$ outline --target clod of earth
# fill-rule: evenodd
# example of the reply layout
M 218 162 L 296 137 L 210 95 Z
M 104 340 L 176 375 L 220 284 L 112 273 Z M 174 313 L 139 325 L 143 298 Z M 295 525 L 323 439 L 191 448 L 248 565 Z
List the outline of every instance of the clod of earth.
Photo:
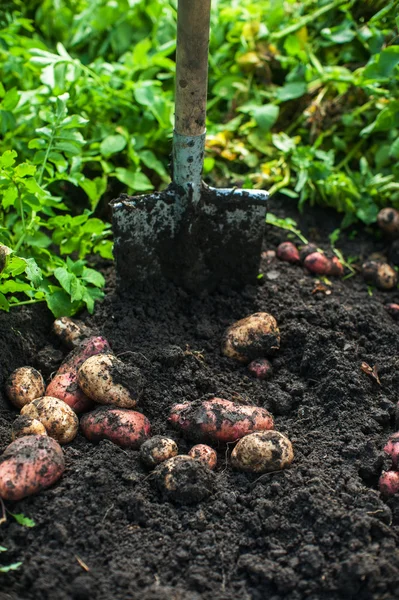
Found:
M 59 444 L 51 437 L 40 435 L 34 436 L 24 436 L 11 443 L 0 457 L 0 498 L 12 501 L 17 501 L 47 488 L 57 481 L 64 472 L 65 464 L 63 453 Z
M 396 271 L 387 263 L 378 263 L 374 261 L 367 261 L 362 266 L 363 277 L 366 282 L 382 290 L 388 290 L 393 289 L 397 285 L 398 279 Z
M 25 415 L 19 415 L 12 425 L 12 438 L 13 442 L 17 438 L 29 435 L 47 435 L 46 429 L 42 423 L 37 419 L 32 418 Z
M 45 391 L 45 384 L 42 376 L 35 368 L 28 366 L 17 368 L 10 376 L 7 381 L 5 389 L 8 398 L 17 408 L 21 408 L 28 403 L 44 395 Z
M 157 466 L 153 473 L 153 481 L 160 492 L 163 499 L 168 500 L 178 504 L 192 504 L 197 503 L 205 499 L 211 495 L 213 491 L 215 480 L 214 473 L 201 462 L 189 456 L 183 455 L 178 455 L 164 462 Z
M 109 354 L 99 354 L 86 360 L 80 368 L 78 374 L 78 384 L 82 391 L 90 398 L 99 404 L 112 405 L 122 408 L 131 408 L 135 407 L 144 387 L 144 381 L 139 369 L 126 366 L 123 362 L 113 355 Z
M 108 407 L 99 407 L 99 408 L 83 416 L 80 422 L 82 431 L 86 438 L 93 442 L 97 442 L 106 439 L 123 448 L 131 448 L 137 450 L 150 437 L 151 431 L 150 421 L 142 414 L 128 409 L 123 409 Z
M 207 467 L 212 470 L 216 467 L 217 461 L 217 455 L 214 449 L 204 444 L 198 444 L 191 448 L 188 454 L 191 457 L 203 463 Z
M 169 438 L 163 436 L 157 435 L 144 442 L 140 448 L 140 457 L 143 463 L 148 467 L 153 468 L 162 462 L 171 458 L 178 454 L 178 447 L 175 441 Z
M 48 435 L 56 440 L 61 444 L 65 444 L 70 442 L 76 437 L 79 425 L 78 419 L 74 411 L 63 401 L 53 397 L 44 396 L 24 406 L 21 411 L 21 415 L 36 419 L 42 423 L 46 430 Z
M 191 403 L 187 402 L 173 406 L 170 413 L 169 422 L 189 438 L 199 442 L 210 441 L 227 443 L 236 441 L 242 437 L 252 432 L 273 429 L 274 423 L 272 415 L 265 409 L 258 407 L 238 404 L 224 399 L 212 398 L 208 400 L 200 400 Z
M 263 473 L 280 470 L 289 466 L 293 460 L 294 456 L 292 445 L 289 439 L 284 435 L 276 431 L 261 432 L 253 433 L 244 437 L 237 443 L 231 455 L 231 460 L 232 466 L 238 470 L 257 473 Z
M 241 362 L 247 363 L 254 359 L 272 355 L 276 353 L 280 346 L 280 332 L 276 320 L 271 314 L 260 312 L 251 315 L 232 324 L 226 331 L 222 340 L 222 353 L 226 356 Z

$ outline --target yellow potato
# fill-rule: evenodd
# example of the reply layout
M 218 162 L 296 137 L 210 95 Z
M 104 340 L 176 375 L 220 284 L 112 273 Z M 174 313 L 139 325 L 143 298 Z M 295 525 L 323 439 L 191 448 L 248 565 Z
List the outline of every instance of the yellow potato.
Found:
M 238 470 L 257 473 L 263 473 L 280 470 L 290 465 L 293 460 L 294 456 L 292 445 L 290 441 L 285 435 L 273 430 L 273 431 L 256 432 L 243 437 L 237 444 L 233 450 L 231 457 L 232 466 Z
M 280 333 L 275 318 L 271 315 L 267 313 L 255 313 L 247 317 L 236 322 L 227 329 L 222 340 L 222 353 L 226 356 L 241 362 L 247 363 L 254 359 L 272 355 L 280 348 Z
M 56 440 L 61 444 L 66 444 L 73 440 L 76 436 L 78 430 L 79 422 L 75 413 L 64 401 L 48 396 L 43 396 L 26 405 L 21 411 L 21 415 L 27 416 L 40 421 L 44 426 L 48 435 Z
M 45 391 L 45 384 L 42 376 L 35 368 L 28 366 L 17 368 L 10 376 L 6 384 L 6 394 L 9 399 L 17 408 L 21 408 L 31 401 L 44 395 Z

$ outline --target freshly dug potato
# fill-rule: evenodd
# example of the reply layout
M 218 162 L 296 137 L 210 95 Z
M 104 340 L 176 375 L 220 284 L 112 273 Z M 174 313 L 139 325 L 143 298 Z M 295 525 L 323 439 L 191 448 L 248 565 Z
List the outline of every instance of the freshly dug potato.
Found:
M 391 238 L 395 238 L 399 237 L 399 212 L 392 208 L 384 208 L 378 213 L 377 220 L 378 224 L 381 229 L 387 236 Z
M 202 444 L 198 444 L 191 448 L 188 455 L 195 459 L 200 461 L 207 467 L 212 470 L 216 467 L 217 461 L 217 455 L 214 449 L 209 446 Z
M 329 276 L 339 277 L 343 276 L 344 272 L 344 268 L 342 264 L 339 259 L 335 256 L 330 260 L 330 265 L 328 273 Z
M 248 371 L 256 378 L 262 380 L 269 379 L 273 373 L 273 369 L 271 364 L 268 360 L 263 358 L 253 360 L 248 366 Z
M 379 482 L 379 489 L 382 495 L 386 496 L 390 496 L 399 493 L 399 472 L 395 471 L 383 471 L 380 477 Z
M 227 329 L 222 340 L 222 353 L 226 356 L 237 360 L 241 362 L 247 363 L 254 359 L 274 354 L 280 348 L 280 333 L 275 319 L 271 314 L 260 312 L 251 315 L 236 322 Z
M 12 441 L 20 437 L 30 435 L 47 435 L 47 432 L 43 424 L 38 420 L 24 415 L 20 415 L 14 422 L 12 426 Z
M 74 351 L 70 352 L 61 365 L 57 373 L 47 387 L 46 391 L 46 395 L 58 398 L 66 403 L 77 413 L 84 412 L 93 408 L 93 401 L 78 387 L 78 371 L 82 364 L 90 357 L 101 353 L 112 352 L 106 339 L 100 336 L 94 336 L 82 342 Z
M 384 448 L 384 452 L 391 457 L 393 468 L 397 469 L 399 460 L 399 431 L 390 437 L 387 443 Z
M 292 445 L 289 439 L 284 435 L 276 431 L 266 431 L 262 432 L 253 433 L 242 438 L 235 447 L 231 455 L 231 460 L 232 466 L 238 470 L 257 473 L 263 473 L 280 470 L 290 465 L 294 457 Z
M 91 357 L 83 363 L 78 372 L 78 383 L 82 391 L 90 398 L 99 404 L 114 405 L 121 408 L 132 408 L 136 405 L 144 386 L 144 381 L 140 371 L 138 368 L 126 366 L 123 362 L 113 355 L 109 354 L 100 354 Z
M 399 318 L 399 304 L 394 303 L 390 303 L 390 304 L 385 305 L 385 308 L 388 313 L 389 313 L 394 320 L 398 320 Z
M 294 264 L 299 263 L 300 261 L 300 256 L 298 250 L 295 245 L 291 242 L 283 242 L 278 246 L 277 251 L 277 256 L 280 260 Z
M 55 320 L 53 324 L 53 331 L 55 334 L 68 348 L 73 349 L 77 347 L 85 339 L 89 337 L 90 331 L 82 322 L 75 320 L 75 321 L 68 317 L 62 317 Z
M 9 377 L 6 383 L 5 391 L 8 398 L 17 408 L 21 408 L 26 404 L 39 397 L 43 396 L 45 389 L 45 384 L 42 376 L 37 370 L 29 366 L 17 368 Z
M 46 430 L 48 435 L 56 440 L 61 444 L 66 444 L 73 440 L 76 436 L 78 430 L 79 422 L 75 412 L 63 401 L 53 397 L 45 396 L 35 400 L 21 409 L 21 415 L 36 419 L 42 423 Z
M 99 407 L 98 409 L 84 415 L 81 420 L 81 429 L 86 438 L 93 442 L 97 442 L 104 439 L 108 439 L 117 445 L 126 448 L 139 449 L 142 444 L 150 437 L 151 429 L 150 423 L 146 417 L 142 414 L 131 410 L 108 407 Z
M 143 463 L 148 467 L 153 468 L 162 462 L 171 458 L 178 454 L 178 447 L 175 441 L 166 437 L 158 435 L 149 439 L 142 444 L 140 448 L 140 457 Z
M 13 251 L 10 248 L 2 244 L 0 244 L 0 273 L 4 270 L 7 264 L 7 260 L 8 255 Z
M 4 500 L 17 501 L 36 493 L 50 486 L 58 480 L 64 472 L 65 464 L 63 453 L 59 444 L 53 439 L 44 435 L 23 436 L 10 444 L 0 457 L 0 497 Z
M 173 426 L 180 430 L 189 438 L 200 442 L 205 441 L 233 442 L 252 432 L 273 429 L 274 424 L 272 415 L 265 409 L 253 406 L 243 405 L 219 398 L 212 398 L 208 400 L 201 400 L 191 403 L 187 402 L 173 406 L 170 413 L 169 420 Z
M 323 254 L 319 252 L 315 252 L 306 256 L 303 263 L 305 267 L 310 273 L 320 275 L 328 275 L 331 268 L 331 261 Z
M 318 248 L 316 245 L 312 244 L 305 244 L 300 250 L 300 259 L 301 263 L 303 263 L 308 255 L 318 252 Z
M 374 261 L 367 261 L 362 266 L 363 277 L 366 282 L 382 290 L 388 290 L 393 289 L 397 285 L 398 279 L 396 271 L 387 263 L 378 263 Z
M 180 455 L 169 459 L 157 466 L 153 473 L 154 476 L 153 481 L 162 495 L 163 499 L 172 501 L 178 504 L 191 504 L 199 502 L 210 496 L 214 487 L 214 473 L 200 462 L 189 456 L 184 455 Z

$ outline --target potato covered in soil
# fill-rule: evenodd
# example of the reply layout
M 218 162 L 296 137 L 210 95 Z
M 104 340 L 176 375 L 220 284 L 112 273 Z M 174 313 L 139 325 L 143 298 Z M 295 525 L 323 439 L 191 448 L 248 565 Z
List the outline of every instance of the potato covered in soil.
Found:
M 68 317 L 62 317 L 55 320 L 53 324 L 53 331 L 58 338 L 70 349 L 76 348 L 84 339 L 89 337 L 90 333 L 89 330 L 82 322 L 73 320 Z
M 44 395 L 45 391 L 45 384 L 42 376 L 35 368 L 28 366 L 17 368 L 9 377 L 6 384 L 6 394 L 9 399 L 17 408 L 21 408 L 26 404 Z
M 269 379 L 273 373 L 273 369 L 271 363 L 266 359 L 262 358 L 260 359 L 256 359 L 248 365 L 248 370 L 251 374 L 254 377 L 261 380 Z
M 394 320 L 399 320 L 399 304 L 394 303 L 390 303 L 390 304 L 385 305 L 385 308 L 388 313 Z
M 384 452 L 391 458 L 393 467 L 396 468 L 398 467 L 399 457 L 399 432 L 398 432 L 389 437 L 387 444 L 384 447 Z
M 178 455 L 164 462 L 157 466 L 153 473 L 154 477 L 153 479 L 164 500 L 169 500 L 178 504 L 191 504 L 199 502 L 210 496 L 214 487 L 214 473 L 199 461 L 189 456 L 183 455 Z
M 238 470 L 242 471 L 258 473 L 263 473 L 280 470 L 289 466 L 293 460 L 294 456 L 291 442 L 286 436 L 276 431 L 268 431 L 250 434 L 242 438 L 235 447 L 231 455 L 231 460 L 232 466 Z
M 295 264 L 300 262 L 300 256 L 298 250 L 295 245 L 291 242 L 283 242 L 278 246 L 276 254 L 279 259 L 285 262 L 289 262 L 290 263 Z
M 151 438 L 143 443 L 140 448 L 140 457 L 143 463 L 149 468 L 153 468 L 162 462 L 171 458 L 178 454 L 178 447 L 175 441 L 166 437 L 158 435 Z
M 382 495 L 386 496 L 390 496 L 399 493 L 399 473 L 396 471 L 383 471 L 380 477 L 379 482 L 379 489 Z
M 230 401 L 218 398 L 183 403 L 173 406 L 170 413 L 169 422 L 189 438 L 200 442 L 205 441 L 233 442 L 252 432 L 268 430 L 274 427 L 273 416 L 265 409 L 258 407 L 238 404 Z
M 150 437 L 151 431 L 150 421 L 142 414 L 131 410 L 108 407 L 99 407 L 98 409 L 84 415 L 80 422 L 82 431 L 86 438 L 93 442 L 97 442 L 106 439 L 121 447 L 126 448 L 139 449 L 142 444 Z
M 344 273 L 344 268 L 342 264 L 339 259 L 335 256 L 334 257 L 330 259 L 330 264 L 328 274 L 329 276 L 338 277 L 342 277 Z
M 46 388 L 46 395 L 58 398 L 66 403 L 77 413 L 83 412 L 93 408 L 93 401 L 78 387 L 78 370 L 85 361 L 92 356 L 102 353 L 112 352 L 106 339 L 101 336 L 93 336 L 82 342 L 76 349 L 69 353 L 62 363 L 55 376 Z
M 2 244 L 0 244 L 0 273 L 4 270 L 7 264 L 8 259 L 8 255 L 12 252 L 10 248 Z
M 138 368 L 126 366 L 123 362 L 113 355 L 107 354 L 100 354 L 87 359 L 80 368 L 78 374 L 78 383 L 83 392 L 97 403 L 101 404 L 114 405 L 121 408 L 133 408 L 142 392 L 144 385 L 144 381 L 140 371 Z
M 399 237 L 399 212 L 392 208 L 384 208 L 378 213 L 377 220 L 378 224 L 381 229 L 387 236 L 391 238 L 395 238 Z
M 4 500 L 17 501 L 47 488 L 57 481 L 64 472 L 65 464 L 63 453 L 59 444 L 52 438 L 43 435 L 23 436 L 11 443 L 0 457 L 0 497 Z
M 301 247 L 300 252 L 300 259 L 301 263 L 303 263 L 308 255 L 318 252 L 318 247 L 314 244 L 309 243 Z
M 325 275 L 329 274 L 331 267 L 331 263 L 330 259 L 320 252 L 315 252 L 307 255 L 303 262 L 304 266 L 310 273 L 318 275 Z
M 47 432 L 43 424 L 38 420 L 24 415 L 20 415 L 14 422 L 12 426 L 12 441 L 20 437 L 28 435 L 47 435 Z
M 222 353 L 226 356 L 245 363 L 257 358 L 273 355 L 280 348 L 280 334 L 276 320 L 273 316 L 267 313 L 261 312 L 251 315 L 236 322 L 227 329 L 223 337 L 222 344 Z
M 362 266 L 363 277 L 366 282 L 382 290 L 388 290 L 393 289 L 397 285 L 398 279 L 396 271 L 387 263 L 380 263 L 373 261 L 367 261 Z
M 197 460 L 201 462 L 210 469 L 212 470 L 216 467 L 217 461 L 217 455 L 214 449 L 209 446 L 202 444 L 197 444 L 189 451 L 188 455 Z
M 63 401 L 49 396 L 45 396 L 35 400 L 21 409 L 21 415 L 36 419 L 42 423 L 46 430 L 48 435 L 56 440 L 61 444 L 66 444 L 73 440 L 76 436 L 78 430 L 79 422 L 75 412 Z

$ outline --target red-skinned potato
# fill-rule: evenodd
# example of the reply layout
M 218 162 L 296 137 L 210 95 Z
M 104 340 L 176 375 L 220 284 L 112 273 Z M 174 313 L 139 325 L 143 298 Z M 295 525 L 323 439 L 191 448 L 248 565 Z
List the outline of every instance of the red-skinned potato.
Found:
M 231 460 L 232 466 L 238 470 L 242 471 L 258 473 L 263 473 L 280 470 L 290 465 L 294 457 L 292 445 L 289 439 L 284 435 L 276 431 L 265 431 L 253 433 L 242 438 L 235 447 L 231 455 Z
M 200 442 L 205 441 L 233 442 L 252 432 L 272 429 L 274 424 L 272 415 L 265 409 L 253 406 L 243 405 L 219 398 L 212 398 L 207 400 L 178 404 L 172 407 L 169 418 L 170 423 L 189 438 Z
M 17 501 L 47 488 L 57 481 L 64 472 L 65 464 L 63 453 L 59 444 L 52 438 L 42 435 L 32 435 L 19 438 L 10 444 L 0 457 L 0 499 L 12 501 Z
M 222 340 L 222 353 L 228 357 L 244 363 L 247 363 L 254 359 L 266 356 L 272 355 L 280 348 L 280 334 L 276 320 L 273 316 L 267 313 L 260 312 L 251 315 L 236 322 L 227 329 Z
M 73 440 L 76 436 L 78 430 L 79 422 L 75 412 L 63 401 L 49 396 L 45 396 L 35 400 L 21 409 L 21 415 L 36 419 L 42 423 L 46 430 L 48 435 L 56 440 L 61 444 L 66 444 Z
M 389 290 L 397 286 L 398 278 L 396 271 L 387 263 L 380 263 L 373 261 L 367 261 L 362 266 L 363 277 L 366 282 L 382 290 Z
M 330 260 L 330 265 L 328 273 L 329 276 L 338 277 L 342 277 L 344 273 L 344 268 L 342 264 L 339 259 L 335 256 Z
M 20 415 L 14 422 L 12 426 L 12 441 L 20 437 L 30 435 L 47 435 L 47 432 L 43 424 L 39 420 L 29 417 L 25 415 Z
M 74 320 L 68 317 L 62 317 L 55 320 L 53 324 L 53 331 L 55 334 L 68 348 L 73 349 L 77 347 L 85 339 L 89 337 L 89 330 L 82 322 Z
M 399 431 L 390 437 L 384 448 L 384 452 L 391 458 L 393 467 L 396 469 L 398 467 L 399 455 Z
M 279 259 L 285 262 L 289 262 L 290 263 L 295 264 L 300 262 L 300 256 L 298 250 L 295 245 L 291 242 L 283 242 L 278 246 L 276 254 Z
M 93 408 L 93 401 L 78 387 L 78 370 L 85 361 L 92 356 L 102 353 L 112 352 L 106 339 L 101 336 L 94 336 L 84 341 L 73 351 L 69 353 L 61 365 L 56 375 L 48 385 L 46 389 L 46 395 L 58 398 L 66 403 L 77 413 L 84 412 Z
M 197 460 L 201 462 L 210 469 L 212 470 L 216 467 L 217 461 L 217 455 L 214 449 L 207 445 L 203 444 L 198 444 L 191 448 L 188 455 Z
M 378 213 L 377 220 L 378 224 L 381 229 L 387 236 L 391 238 L 395 238 L 399 237 L 399 212 L 392 208 L 384 208 Z
M 253 360 L 248 366 L 248 370 L 251 374 L 254 377 L 261 380 L 269 379 L 273 373 L 273 369 L 271 363 L 267 359 L 261 358 Z
M 394 320 L 398 320 L 399 318 L 399 304 L 393 303 L 392 303 L 385 305 L 385 307 L 386 310 Z
M 138 449 L 150 437 L 151 429 L 150 423 L 146 417 L 142 414 L 128 409 L 124 409 L 108 407 L 100 407 L 92 412 L 85 414 L 80 421 L 82 431 L 86 438 L 93 442 L 97 442 L 104 439 L 108 439 L 120 447 Z
M 328 275 L 331 267 L 331 261 L 323 254 L 319 252 L 315 252 L 306 256 L 303 264 L 308 271 L 313 274 L 322 275 Z
M 99 404 L 114 405 L 121 408 L 133 408 L 136 404 L 142 392 L 144 384 L 143 378 L 139 369 L 125 365 L 123 362 L 113 355 L 109 354 L 100 354 L 87 359 L 80 368 L 78 374 L 78 383 L 80 388 L 86 395 Z
M 379 489 L 381 493 L 385 496 L 390 496 L 399 493 L 399 472 L 395 471 L 383 471 L 380 477 L 379 482 Z
M 303 263 L 308 255 L 318 252 L 318 249 L 316 245 L 310 243 L 305 245 L 301 247 L 300 252 L 300 259 L 301 263 Z
M 45 384 L 42 376 L 35 368 L 28 366 L 17 368 L 9 377 L 5 386 L 7 396 L 14 406 L 21 408 L 26 404 L 43 395 L 45 390 Z
M 158 435 L 152 437 L 143 443 L 140 448 L 140 457 L 143 463 L 149 468 L 153 468 L 162 462 L 171 458 L 178 454 L 178 447 L 175 441 L 166 437 Z

